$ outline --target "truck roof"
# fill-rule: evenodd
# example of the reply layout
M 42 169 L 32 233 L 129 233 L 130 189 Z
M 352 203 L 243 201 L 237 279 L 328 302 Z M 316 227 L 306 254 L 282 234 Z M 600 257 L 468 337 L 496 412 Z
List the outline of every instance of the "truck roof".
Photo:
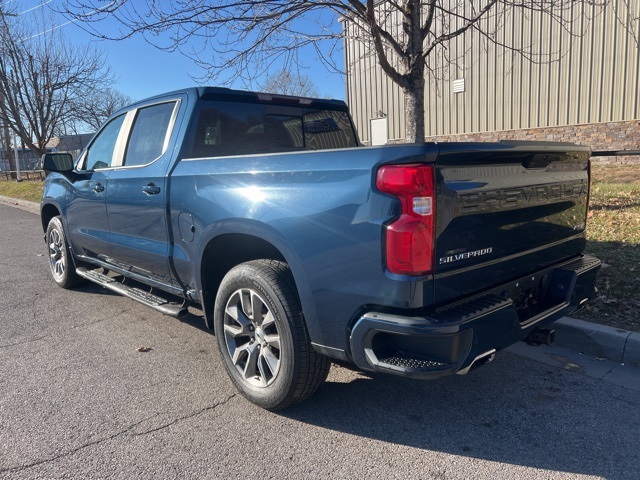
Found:
M 155 99 L 178 94 L 194 94 L 199 98 L 207 100 L 213 100 L 236 101 L 247 103 L 274 103 L 282 105 L 301 106 L 313 108 L 324 108 L 343 111 L 348 111 L 347 105 L 344 101 L 335 99 L 321 99 L 278 94 L 239 90 L 222 87 L 208 87 L 193 87 L 172 91 L 146 98 L 132 104 L 133 105 Z

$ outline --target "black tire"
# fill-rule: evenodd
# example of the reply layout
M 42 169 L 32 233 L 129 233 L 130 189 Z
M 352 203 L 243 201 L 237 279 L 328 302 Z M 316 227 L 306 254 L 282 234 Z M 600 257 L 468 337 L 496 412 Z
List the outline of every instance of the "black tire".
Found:
M 239 265 L 230 270 L 224 278 L 216 296 L 214 316 L 215 331 L 221 357 L 229 376 L 240 393 L 253 403 L 268 410 L 280 410 L 310 397 L 326 379 L 331 363 L 328 358 L 317 353 L 311 346 L 298 296 L 290 269 L 285 263 L 272 260 L 256 260 Z M 259 316 L 253 313 L 259 309 Z
M 47 251 L 48 255 L 50 268 L 53 279 L 61 288 L 69 289 L 82 283 L 83 279 L 76 274 L 73 259 L 70 252 L 61 220 L 59 216 L 55 216 L 49 222 L 46 234 Z

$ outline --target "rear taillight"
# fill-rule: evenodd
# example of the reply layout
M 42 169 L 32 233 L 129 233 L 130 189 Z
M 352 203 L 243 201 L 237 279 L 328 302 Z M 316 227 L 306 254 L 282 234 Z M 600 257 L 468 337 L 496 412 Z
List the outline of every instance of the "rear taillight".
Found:
M 401 201 L 402 209 L 401 216 L 387 226 L 386 235 L 386 261 L 388 270 L 396 274 L 416 276 L 426 275 L 433 272 L 435 216 L 435 183 L 433 166 L 418 164 L 409 164 L 405 165 L 390 165 L 381 167 L 378 172 L 376 186 L 381 191 L 395 196 Z

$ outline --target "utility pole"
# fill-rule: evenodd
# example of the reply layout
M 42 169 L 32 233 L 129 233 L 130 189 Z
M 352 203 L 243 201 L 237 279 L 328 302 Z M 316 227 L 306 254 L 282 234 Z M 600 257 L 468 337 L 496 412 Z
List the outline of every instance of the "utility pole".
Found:
M 14 135 L 14 152 L 15 156 L 16 172 L 16 181 L 18 182 L 22 182 L 21 171 L 20 162 L 20 158 L 18 152 L 17 139 L 17 135 Z

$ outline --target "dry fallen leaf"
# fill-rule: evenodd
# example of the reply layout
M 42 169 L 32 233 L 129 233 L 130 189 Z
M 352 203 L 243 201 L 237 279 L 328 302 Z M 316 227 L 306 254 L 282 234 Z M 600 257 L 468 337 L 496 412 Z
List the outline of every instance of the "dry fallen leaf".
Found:
M 137 352 L 144 353 L 151 351 L 152 349 L 151 347 L 141 346 L 136 348 Z

